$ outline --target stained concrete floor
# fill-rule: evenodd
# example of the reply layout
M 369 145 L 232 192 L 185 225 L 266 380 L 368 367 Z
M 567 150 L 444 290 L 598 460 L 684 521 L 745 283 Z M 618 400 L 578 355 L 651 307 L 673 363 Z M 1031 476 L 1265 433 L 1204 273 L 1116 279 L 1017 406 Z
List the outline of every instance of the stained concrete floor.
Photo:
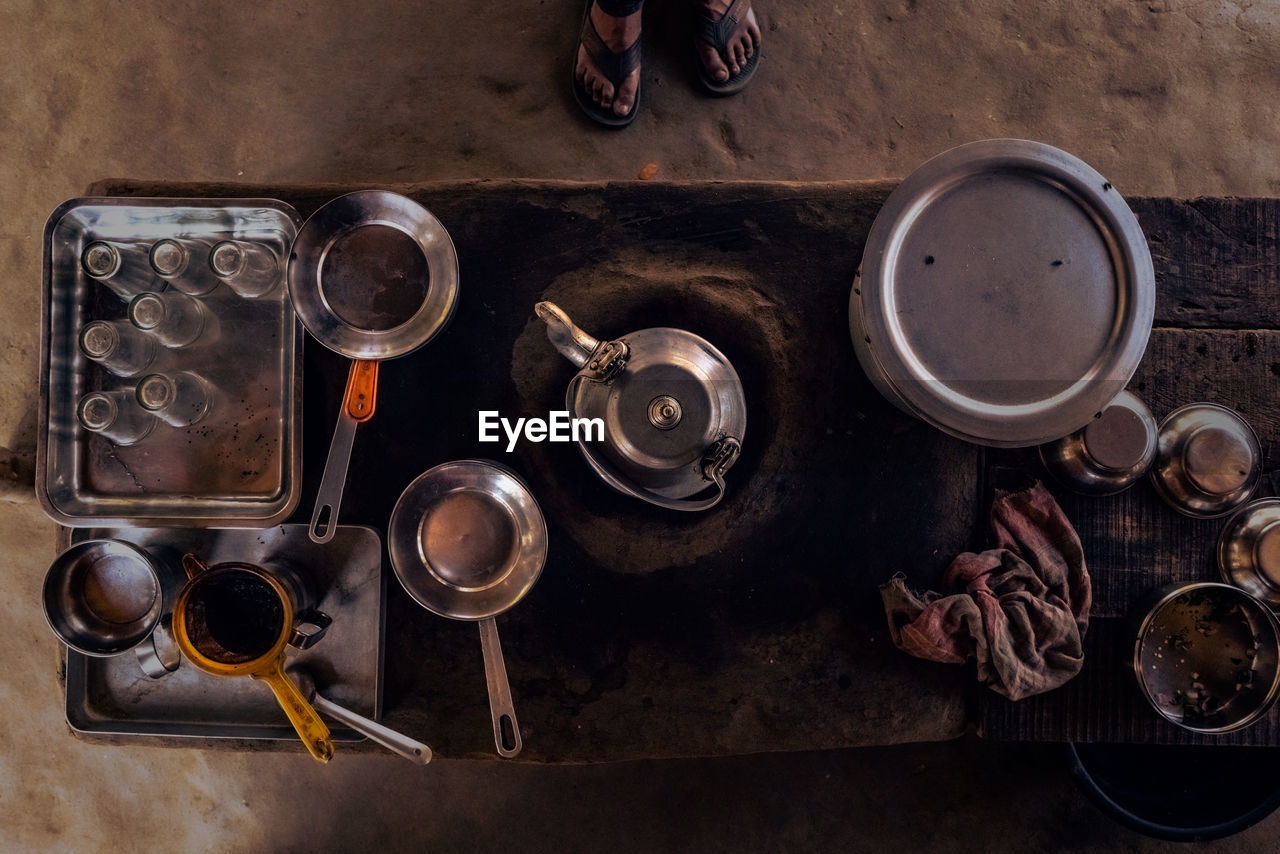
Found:
M 656 167 L 656 179 L 825 179 L 900 177 L 929 156 L 959 142 L 993 136 L 1023 136 L 1059 145 L 1091 163 L 1127 195 L 1275 195 L 1280 189 L 1280 11 L 1274 3 L 1164 0 L 1031 4 L 994 0 L 758 0 L 766 41 L 763 68 L 750 90 L 733 100 L 710 100 L 693 92 L 678 0 L 650 0 L 643 113 L 631 129 L 615 135 L 592 128 L 579 117 L 566 87 L 580 8 L 578 0 L 294 2 L 0 0 L 0 195 L 8 211 L 0 236 L 0 444 L 32 448 L 37 384 L 41 228 L 49 211 L 99 177 L 370 184 L 452 178 L 631 179 Z M 54 528 L 31 499 L 0 503 L 1 614 L 10 640 L 0 690 L 0 851 L 110 851 L 147 848 L 211 851 L 373 850 L 718 851 L 829 850 L 1171 850 L 1117 827 L 1075 792 L 1054 749 L 959 742 L 819 753 L 558 768 L 442 761 L 420 770 L 393 758 L 346 756 L 319 770 L 304 756 L 85 745 L 70 736 L 63 721 L 55 672 L 56 644 L 39 614 L 39 585 L 54 550 Z M 1272 852 L 1280 816 L 1211 849 Z

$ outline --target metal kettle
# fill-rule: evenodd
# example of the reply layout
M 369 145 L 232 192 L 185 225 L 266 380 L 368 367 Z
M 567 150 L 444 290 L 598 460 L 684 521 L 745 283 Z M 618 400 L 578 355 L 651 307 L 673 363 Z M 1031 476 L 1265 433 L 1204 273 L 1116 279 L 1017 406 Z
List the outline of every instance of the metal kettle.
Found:
M 578 444 L 588 463 L 606 483 L 618 491 L 668 509 L 684 511 L 706 510 L 719 503 L 725 492 L 724 475 L 738 458 L 746 426 L 745 396 L 738 375 L 722 353 L 703 338 L 685 330 L 663 327 L 643 329 L 614 340 L 599 341 L 576 326 L 557 305 L 544 301 L 535 306 L 536 315 L 546 323 L 548 338 L 558 351 L 579 368 L 566 391 L 566 406 L 573 419 L 599 419 L 604 428 L 600 441 L 588 441 L 580 435 Z

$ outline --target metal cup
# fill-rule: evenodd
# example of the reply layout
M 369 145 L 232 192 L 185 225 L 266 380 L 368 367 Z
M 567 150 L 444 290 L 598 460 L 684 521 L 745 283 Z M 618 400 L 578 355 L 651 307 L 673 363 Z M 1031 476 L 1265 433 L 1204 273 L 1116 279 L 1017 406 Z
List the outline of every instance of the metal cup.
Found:
M 1180 407 L 1165 417 L 1159 428 L 1156 458 L 1150 470 L 1150 478 L 1157 494 L 1173 508 L 1186 515 L 1201 518 L 1213 518 L 1226 515 L 1249 499 L 1260 478 L 1262 453 L 1256 434 L 1240 415 L 1231 409 L 1213 403 L 1194 403 Z
M 1143 401 L 1128 391 L 1121 393 L 1088 425 L 1057 441 L 1039 446 L 1039 453 L 1045 468 L 1060 482 L 1076 493 L 1088 495 L 1109 495 L 1125 490 L 1147 473 L 1155 457 L 1157 448 L 1157 426 L 1150 410 Z
M 89 540 L 77 544 L 60 554 L 47 571 L 43 591 L 44 614 L 52 630 L 68 647 L 91 657 L 110 657 L 134 650 L 143 672 L 156 679 L 178 668 L 180 657 L 169 625 L 172 607 L 184 579 L 174 563 L 127 542 L 116 540 Z
M 1274 609 L 1280 608 L 1280 498 L 1261 498 L 1247 504 L 1230 517 L 1220 534 L 1217 546 L 1217 562 L 1224 582 L 1233 584 L 1267 603 Z

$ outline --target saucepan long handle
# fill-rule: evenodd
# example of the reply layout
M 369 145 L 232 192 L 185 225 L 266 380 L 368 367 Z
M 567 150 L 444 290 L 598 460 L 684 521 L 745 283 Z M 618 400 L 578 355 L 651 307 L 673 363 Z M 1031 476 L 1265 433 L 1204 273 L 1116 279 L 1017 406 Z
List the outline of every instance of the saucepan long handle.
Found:
M 522 741 L 516 716 L 495 619 L 487 618 L 479 622 L 479 628 L 497 752 L 505 758 L 513 758 L 521 752 Z
M 333 539 L 337 528 L 337 520 L 358 423 L 348 415 L 344 407 L 338 418 L 321 482 L 317 495 L 309 532 L 311 540 L 318 543 L 326 543 Z
M 335 703 L 317 693 L 312 696 L 312 703 L 317 710 L 363 734 L 373 741 L 418 764 L 425 765 L 430 762 L 432 755 L 430 748 L 422 743 Z

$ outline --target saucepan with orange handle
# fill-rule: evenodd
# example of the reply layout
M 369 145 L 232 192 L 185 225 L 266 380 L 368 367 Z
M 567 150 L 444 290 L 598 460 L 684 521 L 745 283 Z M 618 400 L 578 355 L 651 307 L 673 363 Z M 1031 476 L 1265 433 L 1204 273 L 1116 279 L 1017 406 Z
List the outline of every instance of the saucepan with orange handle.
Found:
M 446 326 L 457 304 L 459 275 L 457 253 L 445 228 L 428 210 L 405 196 L 383 190 L 362 190 L 339 197 L 323 205 L 304 223 L 293 243 L 286 274 L 291 303 L 307 331 L 325 347 L 353 360 L 311 521 L 310 536 L 316 542 L 328 542 L 334 535 L 357 425 L 372 418 L 375 408 L 379 361 L 408 354 L 426 344 Z

